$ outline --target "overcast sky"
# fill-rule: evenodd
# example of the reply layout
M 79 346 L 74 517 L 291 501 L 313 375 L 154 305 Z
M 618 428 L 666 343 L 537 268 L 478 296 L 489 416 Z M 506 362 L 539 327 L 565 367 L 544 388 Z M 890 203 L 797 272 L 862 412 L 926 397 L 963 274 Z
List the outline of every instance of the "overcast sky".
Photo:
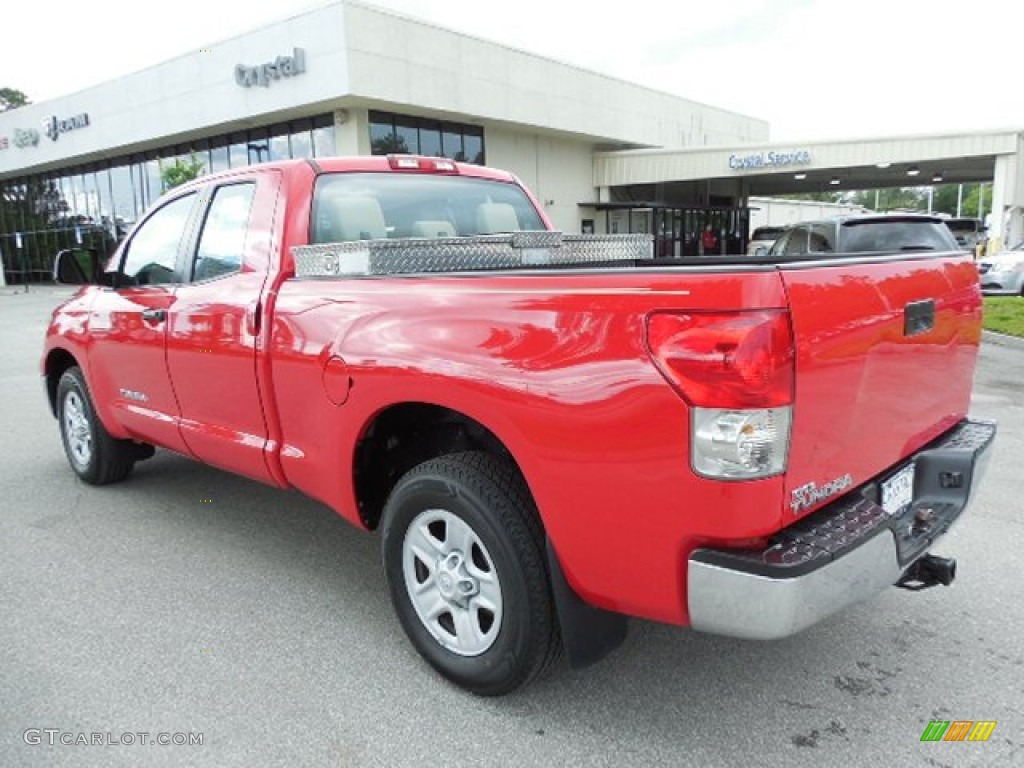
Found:
M 371 4 L 696 100 L 768 120 L 773 140 L 786 141 L 1024 127 L 1022 40 L 1024 5 L 1010 0 L 853 0 L 648 0 L 596 3 L 531 0 L 374 0 Z M 47 0 L 15 3 L 17 10 L 8 10 L 0 43 L 0 85 L 25 91 L 33 101 L 42 101 L 126 74 L 325 3 L 321 0 Z

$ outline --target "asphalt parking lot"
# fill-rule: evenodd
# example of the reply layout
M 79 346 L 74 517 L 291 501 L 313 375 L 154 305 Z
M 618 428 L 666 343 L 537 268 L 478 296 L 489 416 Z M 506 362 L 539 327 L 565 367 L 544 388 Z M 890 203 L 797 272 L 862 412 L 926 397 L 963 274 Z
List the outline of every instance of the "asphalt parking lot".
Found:
M 524 692 L 499 700 L 477 699 L 446 684 L 418 659 L 394 618 L 382 579 L 376 538 L 356 531 L 314 502 L 160 452 L 122 485 L 98 489 L 80 485 L 67 467 L 36 369 L 48 312 L 62 294 L 51 289 L 22 294 L 0 292 L 0 507 L 0 766 L 654 766 L 1019 766 L 1024 764 L 1024 533 L 1020 456 L 1024 456 L 1024 348 L 984 343 L 973 409 L 978 416 L 1000 420 L 1000 433 L 984 488 L 972 509 L 938 551 L 959 559 L 955 585 L 915 594 L 893 589 L 789 640 L 765 644 L 709 637 L 678 628 L 634 621 L 626 645 L 599 666 L 577 673 L 564 668 Z M 200 745 L 70 745 L 26 744 L 27 729 L 55 729 L 64 734 L 203 734 Z M 999 721 L 987 743 L 921 743 L 920 736 L 931 719 Z

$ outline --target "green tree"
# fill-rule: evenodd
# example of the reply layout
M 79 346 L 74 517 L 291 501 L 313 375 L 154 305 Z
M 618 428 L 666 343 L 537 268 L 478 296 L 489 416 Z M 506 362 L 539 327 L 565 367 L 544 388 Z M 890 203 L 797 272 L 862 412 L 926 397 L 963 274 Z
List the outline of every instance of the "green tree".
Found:
M 984 219 L 986 213 L 990 210 L 991 206 L 992 191 L 990 186 L 985 186 L 978 184 L 972 184 L 968 192 L 968 185 L 965 185 L 964 194 L 961 206 L 961 216 Z M 984 192 L 984 198 L 982 198 L 982 192 Z
M 927 209 L 927 195 L 925 191 L 916 187 L 899 187 L 876 190 L 859 190 L 849 197 L 849 202 L 861 207 L 883 211 L 898 210 L 919 210 L 923 211 Z
M 961 185 L 953 184 L 942 185 L 935 187 L 933 202 L 933 211 L 945 213 L 953 216 L 957 216 L 957 199 L 962 185 L 960 212 L 961 217 L 972 217 L 983 218 L 984 214 L 991 205 L 991 187 L 985 187 L 985 209 L 979 214 L 978 205 L 980 197 L 979 183 Z
M 161 163 L 160 174 L 163 191 L 167 191 L 197 178 L 205 172 L 205 165 L 192 153 L 187 160 L 177 156 L 173 162 L 165 165 Z
M 30 103 L 29 98 L 20 90 L 4 87 L 0 89 L 0 112 L 4 112 L 24 106 Z
M 952 184 L 934 186 L 932 206 L 933 212 L 947 214 L 951 216 L 955 216 L 957 212 L 957 205 L 958 185 Z

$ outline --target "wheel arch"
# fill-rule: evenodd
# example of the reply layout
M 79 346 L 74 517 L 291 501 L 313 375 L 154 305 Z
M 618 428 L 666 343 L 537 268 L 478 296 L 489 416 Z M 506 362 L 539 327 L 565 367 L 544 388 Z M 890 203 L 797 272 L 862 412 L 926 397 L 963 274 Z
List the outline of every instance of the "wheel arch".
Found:
M 581 668 L 594 664 L 620 646 L 626 637 L 628 622 L 624 615 L 607 611 L 588 604 L 579 596 L 568 582 L 559 557 L 548 536 L 535 495 L 521 464 L 506 443 L 490 428 L 467 414 L 448 407 L 422 402 L 406 402 L 389 406 L 377 412 L 362 432 L 353 457 L 353 487 L 362 523 L 369 529 L 376 529 L 390 492 L 401 477 L 415 466 L 445 454 L 477 450 L 503 458 L 519 474 L 532 500 L 540 533 L 544 539 L 548 570 L 562 641 L 572 667 Z
M 353 489 L 361 520 L 368 529 L 376 529 L 389 494 L 401 476 L 419 464 L 445 454 L 472 450 L 483 451 L 508 461 L 523 478 L 532 497 L 532 490 L 521 465 L 508 445 L 491 428 L 464 412 L 434 403 L 412 401 L 392 404 L 376 412 L 361 431 L 354 451 L 352 467 Z
M 78 361 L 70 351 L 60 347 L 55 347 L 49 351 L 45 359 L 44 371 L 48 399 L 52 416 L 57 417 L 57 404 L 56 399 L 58 385 L 63 374 L 69 369 L 77 366 L 81 367 Z

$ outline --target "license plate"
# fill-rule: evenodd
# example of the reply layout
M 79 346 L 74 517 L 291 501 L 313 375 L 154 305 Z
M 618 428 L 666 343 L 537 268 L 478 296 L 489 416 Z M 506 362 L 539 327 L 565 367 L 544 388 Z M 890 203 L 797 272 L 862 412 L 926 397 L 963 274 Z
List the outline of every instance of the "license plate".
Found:
M 903 511 L 913 500 L 914 470 L 914 465 L 912 463 L 881 484 L 881 494 L 882 506 L 886 513 L 892 516 L 896 515 Z

